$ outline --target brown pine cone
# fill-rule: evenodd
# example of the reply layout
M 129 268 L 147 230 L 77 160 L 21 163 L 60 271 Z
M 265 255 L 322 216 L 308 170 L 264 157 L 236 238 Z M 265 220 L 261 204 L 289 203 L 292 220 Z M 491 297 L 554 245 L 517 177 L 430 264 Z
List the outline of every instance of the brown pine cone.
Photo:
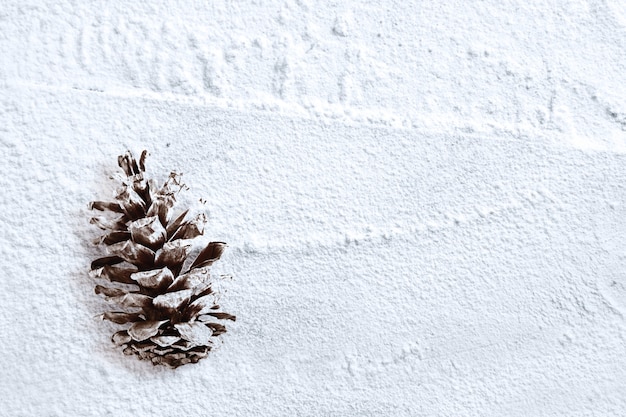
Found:
M 193 240 L 203 234 L 204 216 L 187 219 L 188 209 L 171 220 L 170 212 L 175 202 L 175 195 L 183 187 L 173 172 L 164 185 L 158 189 L 153 181 L 144 179 L 146 150 L 137 162 L 130 152 L 117 158 L 126 176 L 113 202 L 96 201 L 89 204 L 92 209 L 109 212 L 114 216 L 92 217 L 91 222 L 107 232 L 98 241 L 106 246 L 108 256 L 94 260 L 91 265 L 92 275 L 105 283 L 95 287 L 95 293 L 104 295 L 107 300 L 119 308 L 115 311 L 105 312 L 102 318 L 124 326 L 124 330 L 117 331 L 112 337 L 113 342 L 124 347 L 124 353 L 174 368 L 189 363 L 194 363 L 205 357 L 212 348 L 215 338 L 226 331 L 223 320 L 235 320 L 235 316 L 222 312 L 217 304 L 209 270 L 211 264 L 219 259 L 226 246 L 224 242 L 211 242 L 199 252 L 193 261 L 188 257 Z

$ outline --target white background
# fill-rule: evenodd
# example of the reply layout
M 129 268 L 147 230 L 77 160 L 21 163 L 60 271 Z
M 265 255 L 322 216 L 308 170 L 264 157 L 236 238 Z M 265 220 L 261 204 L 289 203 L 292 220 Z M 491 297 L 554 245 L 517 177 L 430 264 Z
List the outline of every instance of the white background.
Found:
M 0 220 L 2 278 L 0 282 L 0 414 L 4 416 L 327 416 L 624 416 L 626 409 L 626 7 L 621 0 L 401 2 L 319 2 L 306 0 L 250 2 L 67 2 L 7 1 L 0 8 Z M 149 149 L 148 173 L 162 181 L 172 169 L 181 172 L 190 189 L 181 197 L 184 205 L 206 198 L 207 238 L 231 245 L 214 272 L 234 276 L 223 283 L 222 306 L 238 317 L 209 359 L 173 371 L 123 356 L 108 340 L 115 327 L 97 319 L 106 306 L 94 293 L 87 266 L 99 254 L 86 203 L 113 195 L 117 154 Z

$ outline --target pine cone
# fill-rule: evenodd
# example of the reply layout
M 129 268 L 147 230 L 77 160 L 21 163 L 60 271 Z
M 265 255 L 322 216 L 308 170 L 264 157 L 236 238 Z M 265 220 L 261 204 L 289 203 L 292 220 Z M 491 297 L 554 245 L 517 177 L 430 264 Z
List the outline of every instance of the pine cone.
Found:
M 108 256 L 97 259 L 91 263 L 92 276 L 102 280 L 105 285 L 97 285 L 94 292 L 104 295 L 108 301 L 118 306 L 118 311 L 104 312 L 103 318 L 126 327 L 112 335 L 113 342 L 124 347 L 124 353 L 174 368 L 189 363 L 194 363 L 206 356 L 211 349 L 216 337 L 227 331 L 221 320 L 235 320 L 235 316 L 222 312 L 216 302 L 216 295 L 211 286 L 210 265 L 219 259 L 226 246 L 224 242 L 211 242 L 199 252 L 193 261 L 188 257 L 194 239 L 203 234 L 204 216 L 187 219 L 189 209 L 184 211 L 172 220 L 169 214 L 175 202 L 175 194 L 183 188 L 174 172 L 159 190 L 153 181 L 144 179 L 146 150 L 137 162 L 130 152 L 117 159 L 126 176 L 113 202 L 94 201 L 89 208 L 114 213 L 113 217 L 93 217 L 91 222 L 107 232 L 97 242 L 107 246 Z

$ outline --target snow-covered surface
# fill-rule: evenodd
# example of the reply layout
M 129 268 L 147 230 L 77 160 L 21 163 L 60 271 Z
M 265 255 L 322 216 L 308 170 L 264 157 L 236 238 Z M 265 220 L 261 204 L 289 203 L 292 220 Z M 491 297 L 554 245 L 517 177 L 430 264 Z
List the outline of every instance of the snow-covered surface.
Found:
M 621 0 L 398 2 L 318 2 L 303 0 L 250 2 L 81 2 L 5 1 L 0 10 L 1 269 L 0 290 L 0 415 L 5 416 L 327 416 L 626 416 L 626 7 Z M 202 362 L 173 371 L 125 357 L 109 343 L 112 327 L 96 318 L 105 306 L 95 293 L 86 269 L 98 252 L 89 242 L 98 234 L 88 222 L 87 202 L 112 194 L 117 154 L 149 148 L 148 172 L 161 180 L 174 168 L 191 188 L 182 199 L 192 203 L 204 196 L 209 217 L 207 237 L 231 244 L 215 272 L 234 276 L 223 283 L 222 306 L 238 316 L 220 347 Z

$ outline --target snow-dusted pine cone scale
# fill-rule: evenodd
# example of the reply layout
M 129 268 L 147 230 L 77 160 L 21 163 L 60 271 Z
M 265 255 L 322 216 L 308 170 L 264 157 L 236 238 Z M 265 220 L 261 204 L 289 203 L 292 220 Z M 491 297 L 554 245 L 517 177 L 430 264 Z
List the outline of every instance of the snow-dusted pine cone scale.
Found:
M 188 209 L 171 219 L 170 212 L 175 202 L 175 195 L 182 187 L 176 174 L 172 173 L 166 183 L 159 189 L 152 180 L 144 179 L 146 150 L 137 162 L 130 152 L 117 159 L 126 176 L 113 202 L 96 201 L 89 204 L 92 209 L 109 212 L 112 216 L 92 217 L 91 222 L 107 232 L 98 241 L 107 247 L 108 256 L 97 259 L 91 264 L 92 274 L 105 285 L 96 285 L 95 292 L 103 295 L 116 307 L 115 311 L 104 312 L 103 318 L 125 327 L 111 336 L 114 343 L 124 347 L 124 353 L 174 368 L 189 363 L 194 363 L 209 354 L 216 336 L 226 332 L 223 320 L 235 320 L 235 316 L 222 312 L 217 304 L 209 269 L 210 265 L 219 259 L 226 245 L 222 242 L 209 242 L 193 260 L 189 259 L 192 241 L 203 234 L 204 216 L 188 219 Z

